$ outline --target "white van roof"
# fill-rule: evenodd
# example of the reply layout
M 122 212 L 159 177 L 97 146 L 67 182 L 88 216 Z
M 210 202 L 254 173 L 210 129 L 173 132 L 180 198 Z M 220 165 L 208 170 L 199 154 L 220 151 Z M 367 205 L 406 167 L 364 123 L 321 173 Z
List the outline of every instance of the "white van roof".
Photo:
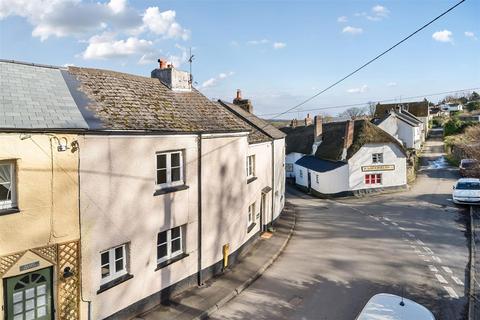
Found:
M 435 320 L 434 316 L 427 308 L 411 300 L 403 298 L 404 306 L 401 305 L 402 297 L 391 294 L 381 293 L 372 297 L 365 306 L 357 318 L 357 320 L 413 320 L 411 319 L 420 320 Z

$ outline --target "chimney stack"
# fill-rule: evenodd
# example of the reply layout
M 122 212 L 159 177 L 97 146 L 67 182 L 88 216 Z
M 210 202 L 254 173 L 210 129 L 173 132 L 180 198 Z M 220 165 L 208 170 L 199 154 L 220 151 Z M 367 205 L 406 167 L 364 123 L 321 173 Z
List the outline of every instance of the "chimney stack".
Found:
M 159 64 L 159 68 L 155 69 L 151 73 L 151 78 L 158 78 L 161 82 L 174 91 L 183 92 L 190 92 L 192 88 L 190 78 L 190 74 L 187 72 L 175 69 L 173 65 L 168 63 L 165 59 L 158 59 Z
M 321 116 L 315 116 L 314 119 L 314 142 L 319 142 L 322 140 L 323 126 L 323 120 Z
M 305 126 L 308 126 L 312 124 L 313 123 L 313 119 L 311 118 L 309 113 L 308 113 L 306 118 L 305 119 Z
M 354 128 L 354 120 L 348 120 L 345 127 L 344 142 L 344 147 L 343 145 L 345 152 L 351 146 L 353 142 Z
M 234 104 L 240 107 L 247 112 L 252 113 L 253 113 L 253 106 L 250 100 L 248 99 L 242 99 L 241 92 L 241 90 L 237 88 L 236 97 L 233 101 L 233 105 Z

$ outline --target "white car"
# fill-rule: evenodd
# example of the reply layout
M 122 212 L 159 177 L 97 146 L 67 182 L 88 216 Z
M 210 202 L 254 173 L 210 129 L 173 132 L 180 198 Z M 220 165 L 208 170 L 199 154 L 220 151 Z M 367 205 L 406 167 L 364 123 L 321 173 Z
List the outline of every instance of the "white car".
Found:
M 392 294 L 381 293 L 375 295 L 370 299 L 356 319 L 357 320 L 435 320 L 435 318 L 429 310 L 423 306 L 411 300 L 400 297 Z
M 453 188 L 453 192 L 452 197 L 454 204 L 467 204 L 480 205 L 480 179 L 476 178 L 460 178 L 457 182 Z

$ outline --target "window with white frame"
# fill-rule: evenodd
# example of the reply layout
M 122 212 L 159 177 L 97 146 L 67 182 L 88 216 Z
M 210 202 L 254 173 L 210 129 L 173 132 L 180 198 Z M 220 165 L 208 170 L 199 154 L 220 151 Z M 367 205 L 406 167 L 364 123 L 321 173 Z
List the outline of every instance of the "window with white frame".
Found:
M 255 176 L 255 155 L 249 155 L 251 156 L 247 156 L 246 171 L 247 169 L 247 178 L 250 178 Z
M 255 215 L 255 210 L 256 204 L 255 202 L 250 205 L 249 204 L 248 211 L 248 215 L 247 226 L 249 226 L 254 223 Z
M 365 184 L 367 185 L 382 184 L 382 174 L 378 173 L 374 173 L 376 174 L 366 174 L 365 177 Z
M 302 178 L 303 178 L 303 170 L 299 170 L 299 177 Z
M 109 249 L 105 251 L 101 252 L 101 284 L 105 284 L 115 279 L 127 274 L 126 249 L 127 245 L 125 244 Z
M 182 254 L 184 251 L 183 239 L 185 231 L 183 226 L 180 226 L 158 233 L 157 238 L 157 263 L 160 263 Z
M 372 156 L 372 163 L 376 164 L 377 163 L 383 163 L 383 153 L 373 153 Z
M 180 185 L 184 184 L 183 173 L 183 156 L 182 151 L 176 151 L 172 152 L 160 152 L 156 154 L 156 186 L 160 188 Z
M 0 211 L 3 210 L 10 209 L 16 206 L 15 183 L 15 163 L 12 161 L 1 161 L 0 164 Z

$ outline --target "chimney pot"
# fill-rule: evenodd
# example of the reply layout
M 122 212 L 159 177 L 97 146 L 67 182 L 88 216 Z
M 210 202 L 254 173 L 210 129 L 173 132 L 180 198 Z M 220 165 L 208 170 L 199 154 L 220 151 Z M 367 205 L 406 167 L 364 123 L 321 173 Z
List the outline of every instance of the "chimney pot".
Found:
M 242 99 L 241 94 L 241 90 L 239 89 L 237 89 L 236 94 L 236 98 L 237 100 L 241 100 Z
M 233 104 L 237 105 L 243 109 L 244 110 L 250 113 L 253 113 L 253 106 L 250 100 L 248 99 L 242 99 L 241 93 L 241 89 L 237 89 L 236 97 L 237 98 L 233 99 Z
M 167 61 L 162 59 L 158 59 L 159 64 L 159 68 L 162 69 L 163 69 L 167 68 Z

